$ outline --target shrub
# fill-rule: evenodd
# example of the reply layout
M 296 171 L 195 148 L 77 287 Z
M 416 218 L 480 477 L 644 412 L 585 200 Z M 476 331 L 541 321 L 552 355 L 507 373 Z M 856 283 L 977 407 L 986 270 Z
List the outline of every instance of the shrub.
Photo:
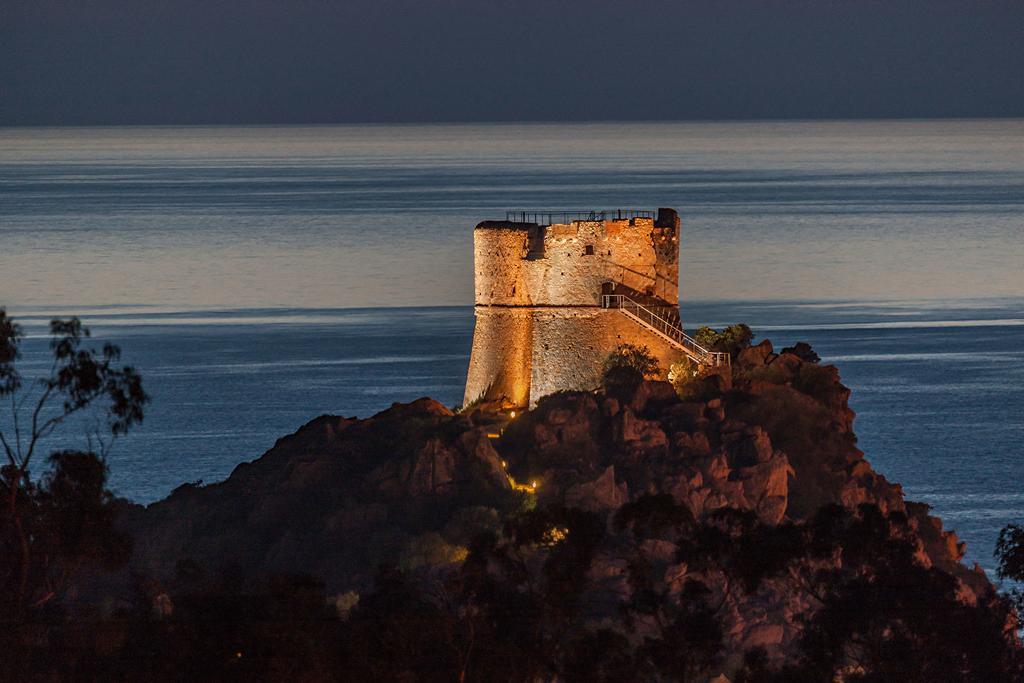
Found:
M 461 563 L 469 553 L 465 547 L 449 544 L 438 532 L 429 532 L 412 539 L 407 543 L 401 555 L 399 566 L 406 571 L 422 566 L 432 566 L 456 563 Z
M 604 363 L 602 381 L 605 391 L 610 394 L 620 394 L 632 392 L 646 378 L 657 377 L 660 372 L 660 368 L 657 360 L 646 346 L 637 346 L 630 344 L 620 344 L 607 358 Z
M 805 363 L 800 368 L 793 382 L 793 387 L 827 406 L 837 386 L 833 366 L 821 366 Z
M 720 333 L 708 326 L 703 326 L 698 329 L 694 335 L 695 341 L 702 346 L 709 349 L 715 349 L 719 341 Z
M 694 337 L 698 344 L 712 350 L 730 353 L 734 360 L 739 352 L 751 346 L 754 334 L 749 326 L 741 322 L 727 327 L 720 332 L 706 326 L 699 328 Z
M 448 542 L 466 547 L 477 535 L 487 531 L 496 532 L 500 531 L 501 523 L 498 511 L 492 507 L 478 506 L 470 506 L 461 509 L 456 512 L 444 527 L 443 535 Z
M 808 343 L 804 342 L 798 342 L 792 347 L 786 347 L 782 349 L 781 353 L 788 353 L 796 356 L 806 363 L 817 363 L 821 360 L 818 355 Z
M 685 357 L 678 362 L 671 365 L 668 374 L 668 379 L 672 384 L 678 394 L 681 396 L 685 394 L 688 386 L 700 375 L 700 367 L 688 357 Z
M 655 538 L 670 530 L 676 530 L 682 528 L 689 529 L 696 523 L 690 509 L 676 502 L 671 494 L 644 494 L 634 501 L 624 504 L 613 516 L 613 527 L 618 533 L 631 526 L 637 536 L 643 538 Z
M 668 374 L 668 378 L 679 397 L 685 401 L 706 401 L 718 395 L 717 385 L 714 380 L 713 373 L 709 373 L 706 368 L 702 368 L 689 358 L 685 358 L 671 366 Z

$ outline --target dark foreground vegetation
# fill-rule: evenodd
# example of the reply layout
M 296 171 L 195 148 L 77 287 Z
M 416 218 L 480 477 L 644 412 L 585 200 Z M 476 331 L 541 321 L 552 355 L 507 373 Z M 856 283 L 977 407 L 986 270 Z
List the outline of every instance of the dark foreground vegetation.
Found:
M 515 420 L 489 412 L 455 413 L 428 398 L 362 420 L 320 416 L 218 485 L 185 485 L 148 509 L 114 498 L 106 489 L 105 453 L 111 439 L 141 421 L 147 398 L 136 372 L 120 364 L 117 348 L 89 349 L 87 332 L 76 320 L 54 322 L 51 374 L 27 379 L 18 372 L 20 330 L 0 311 L 0 391 L 21 417 L 0 422 L 7 461 L 0 486 L 0 676 L 7 680 L 707 681 L 719 676 L 735 681 L 1020 681 L 1021 657 L 1011 600 L 1000 596 L 982 573 L 961 564 L 962 546 L 923 505 L 904 501 L 900 489 L 873 471 L 856 446 L 847 390 L 806 344 L 776 353 L 742 326 L 703 333 L 703 342 L 733 354 L 733 372 L 711 375 L 689 367 L 676 368 L 671 383 L 644 379 L 658 370 L 643 349 L 624 347 L 608 361 L 603 390 L 555 394 Z M 1011 526 L 1000 540 L 1001 572 L 1024 579 L 1024 531 Z M 84 450 L 38 455 L 51 431 L 71 425 L 89 431 Z

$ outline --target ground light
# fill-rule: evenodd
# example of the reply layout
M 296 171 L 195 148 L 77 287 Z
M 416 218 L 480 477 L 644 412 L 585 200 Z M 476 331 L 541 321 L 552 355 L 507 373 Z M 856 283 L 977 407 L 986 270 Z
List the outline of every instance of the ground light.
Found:
M 502 410 L 491 413 L 497 424 L 492 424 L 489 429 L 493 430 L 496 429 L 496 431 L 487 431 L 487 437 L 491 439 L 497 439 L 501 437 L 507 424 L 518 416 L 524 411 L 520 409 L 503 408 Z

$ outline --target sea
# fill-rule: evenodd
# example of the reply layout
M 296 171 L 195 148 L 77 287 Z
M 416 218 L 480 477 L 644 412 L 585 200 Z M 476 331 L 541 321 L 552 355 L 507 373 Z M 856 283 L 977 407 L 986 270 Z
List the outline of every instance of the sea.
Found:
M 852 389 L 859 445 L 876 469 L 903 486 L 907 497 L 927 503 L 967 544 L 967 560 L 993 572 L 992 552 L 999 529 L 1024 518 L 1024 120 L 847 121 L 232 127 L 0 128 L 0 304 L 26 328 L 22 371 L 31 378 L 47 370 L 46 326 L 50 318 L 77 315 L 90 327 L 94 343 L 117 343 L 152 397 L 143 425 L 115 443 L 109 457 L 111 488 L 140 504 L 154 502 L 185 482 L 216 483 L 318 414 L 368 416 L 397 402 L 431 395 L 451 407 L 461 403 L 472 333 L 472 227 L 482 219 L 502 219 L 510 210 L 678 209 L 682 218 L 680 306 L 685 328 L 745 322 L 778 347 L 808 341 Z M 51 449 L 85 445 L 84 427 L 74 424 L 48 440 Z M 11 430 L 9 411 L 0 411 L 0 429 Z

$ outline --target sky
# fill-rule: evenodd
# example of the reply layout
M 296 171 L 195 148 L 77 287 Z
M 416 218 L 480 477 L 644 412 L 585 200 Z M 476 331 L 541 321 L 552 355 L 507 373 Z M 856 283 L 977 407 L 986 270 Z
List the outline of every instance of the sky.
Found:
M 1024 115 L 1024 3 L 1020 0 L 675 0 L 591 1 L 575 0 L 345 0 L 0 0 L 0 125 L 195 124 L 839 118 L 1000 117 Z

